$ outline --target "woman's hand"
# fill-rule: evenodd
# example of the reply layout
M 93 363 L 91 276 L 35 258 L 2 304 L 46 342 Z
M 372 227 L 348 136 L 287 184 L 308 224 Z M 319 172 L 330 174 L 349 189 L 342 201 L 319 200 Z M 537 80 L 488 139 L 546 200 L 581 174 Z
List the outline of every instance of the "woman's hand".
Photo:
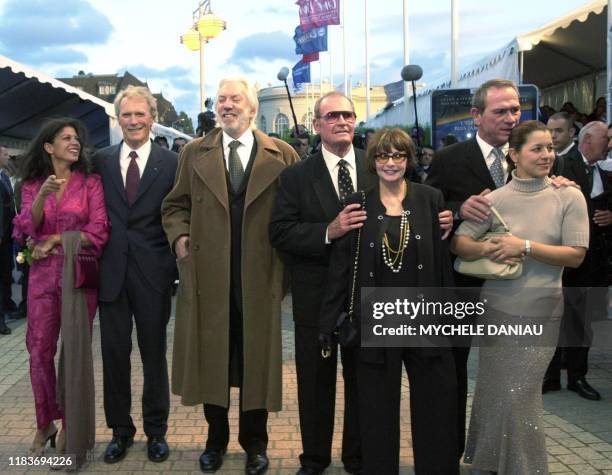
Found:
M 439 218 L 440 228 L 442 232 L 441 240 L 446 240 L 452 230 L 453 224 L 453 215 L 451 210 L 445 210 L 440 212 L 438 216 Z
M 511 236 L 504 236 L 495 238 L 490 240 L 491 247 L 486 254 L 490 259 L 495 261 L 516 264 L 522 259 L 525 249 L 525 240 L 509 235 Z
M 66 182 L 66 179 L 57 179 L 55 175 L 50 175 L 45 181 L 41 187 L 39 191 L 39 197 L 44 200 L 49 194 L 54 193 L 59 191 L 61 186 Z
M 58 250 L 56 248 L 57 244 L 59 244 L 59 235 L 51 235 L 44 241 L 34 246 L 32 253 L 32 258 L 35 260 L 46 258 L 50 254 L 54 255 L 58 254 Z

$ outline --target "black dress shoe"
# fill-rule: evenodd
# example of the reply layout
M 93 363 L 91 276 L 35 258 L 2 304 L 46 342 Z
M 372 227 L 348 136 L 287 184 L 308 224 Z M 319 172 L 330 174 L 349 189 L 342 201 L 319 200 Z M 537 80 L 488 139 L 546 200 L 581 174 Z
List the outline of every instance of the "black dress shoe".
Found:
M 111 442 L 107 445 L 104 456 L 104 462 L 109 463 L 115 463 L 120 461 L 124 459 L 126 455 L 128 448 L 132 446 L 133 442 L 133 437 L 127 436 L 113 436 Z
M 323 472 L 320 471 L 310 467 L 301 467 L 296 474 L 297 475 L 321 475 Z
M 586 380 L 585 378 L 580 378 L 573 381 L 568 381 L 567 389 L 579 393 L 577 394 L 586 399 L 596 401 L 601 399 L 599 392 L 592 387 Z
M 266 472 L 269 464 L 269 461 L 266 454 L 252 454 L 247 456 L 247 459 L 245 469 L 245 473 L 248 475 L 258 475 L 262 474 Z
M 547 379 L 545 378 L 543 382 L 542 389 L 542 394 L 553 391 L 557 391 L 561 390 L 561 385 L 560 380 L 552 379 Z
M 153 462 L 161 462 L 165 461 L 168 457 L 170 452 L 169 448 L 164 436 L 153 436 L 148 438 L 147 443 L 147 455 L 149 460 Z
M 7 335 L 11 334 L 11 329 L 7 326 L 5 322 L 4 317 L 0 317 L 0 334 Z
M 207 448 L 201 455 L 199 458 L 200 471 L 209 473 L 217 471 L 221 467 L 223 463 L 223 456 L 227 449 L 219 450 Z
M 14 311 L 13 311 L 8 314 L 9 319 L 14 320 L 21 319 L 26 317 L 26 310 L 24 309 L 18 309 Z

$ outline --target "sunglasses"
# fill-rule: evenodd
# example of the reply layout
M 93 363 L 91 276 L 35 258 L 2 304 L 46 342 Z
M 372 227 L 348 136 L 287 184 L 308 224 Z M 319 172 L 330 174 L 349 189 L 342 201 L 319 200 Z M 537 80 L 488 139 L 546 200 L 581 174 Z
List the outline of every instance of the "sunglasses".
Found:
M 356 118 L 356 114 L 351 111 L 332 111 L 318 118 L 324 119 L 328 123 L 332 124 L 338 122 L 341 116 L 347 122 L 355 122 Z
M 393 159 L 392 160 L 394 164 L 399 164 L 403 162 L 408 158 L 408 154 L 404 152 L 397 152 L 393 153 L 389 152 L 390 153 L 379 153 L 374 156 L 377 163 L 382 164 L 387 163 L 389 159 Z

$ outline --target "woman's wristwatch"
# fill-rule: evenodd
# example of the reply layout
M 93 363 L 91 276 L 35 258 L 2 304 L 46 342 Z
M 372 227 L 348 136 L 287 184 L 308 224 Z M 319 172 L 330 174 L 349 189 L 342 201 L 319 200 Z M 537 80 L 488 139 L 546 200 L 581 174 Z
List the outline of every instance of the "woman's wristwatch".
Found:
M 531 254 L 532 250 L 531 245 L 531 241 L 529 240 L 525 240 L 525 248 L 524 255 L 526 256 Z

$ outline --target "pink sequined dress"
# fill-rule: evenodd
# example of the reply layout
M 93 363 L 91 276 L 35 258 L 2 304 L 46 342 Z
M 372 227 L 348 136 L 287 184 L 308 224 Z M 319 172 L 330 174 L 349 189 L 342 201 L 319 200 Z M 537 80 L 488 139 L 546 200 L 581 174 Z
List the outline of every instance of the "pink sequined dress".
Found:
M 61 322 L 61 310 L 63 251 L 60 244 L 57 248 L 60 253 L 33 262 L 30 269 L 28 285 L 26 346 L 30 354 L 30 373 L 36 408 L 37 428 L 44 429 L 52 421 L 64 417 L 56 401 L 56 373 L 54 362 Z M 105 206 L 102 183 L 100 177 L 94 174 L 87 175 L 74 170 L 58 204 L 55 193 L 49 195 L 44 204 L 43 220 L 35 230 L 32 218 L 32 205 L 45 179 L 37 179 L 25 181 L 22 188 L 22 205 L 21 212 L 14 220 L 13 238 L 23 242 L 27 236 L 32 237 L 35 243 L 42 242 L 51 235 L 78 230 L 85 233 L 92 245 L 83 251 L 94 255 L 99 258 L 109 235 L 109 223 Z M 97 289 L 88 289 L 85 294 L 89 312 L 90 329 L 95 315 L 97 303 Z

